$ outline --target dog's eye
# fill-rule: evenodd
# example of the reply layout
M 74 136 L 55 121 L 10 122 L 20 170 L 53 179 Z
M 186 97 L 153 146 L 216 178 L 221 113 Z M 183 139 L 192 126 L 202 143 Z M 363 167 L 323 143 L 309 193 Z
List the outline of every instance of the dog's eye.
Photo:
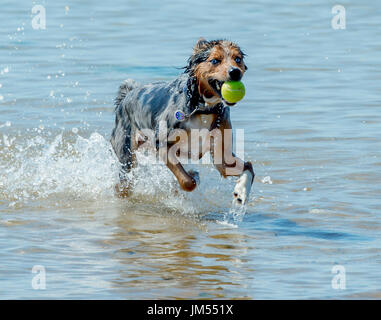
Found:
M 236 57 L 235 60 L 235 62 L 239 64 L 240 62 L 241 64 L 242 59 L 240 57 Z
M 216 59 L 212 59 L 210 62 L 214 65 L 218 64 L 220 61 L 221 60 Z

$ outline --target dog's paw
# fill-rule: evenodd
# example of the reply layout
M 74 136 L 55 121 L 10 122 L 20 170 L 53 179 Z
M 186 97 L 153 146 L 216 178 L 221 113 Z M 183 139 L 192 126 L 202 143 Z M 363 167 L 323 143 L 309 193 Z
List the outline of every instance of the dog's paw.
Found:
M 200 184 L 200 179 L 199 174 L 198 172 L 191 169 L 192 170 L 189 170 L 188 174 L 193 178 L 197 186 L 198 185 Z
M 241 206 L 246 204 L 251 190 L 252 180 L 253 178 L 251 172 L 250 172 L 246 170 L 240 177 L 237 182 L 234 189 L 233 194 L 233 204 L 238 205 L 236 206 Z
M 131 193 L 131 189 L 128 185 L 120 183 L 119 183 L 114 186 L 115 194 L 120 198 L 125 198 L 129 197 Z

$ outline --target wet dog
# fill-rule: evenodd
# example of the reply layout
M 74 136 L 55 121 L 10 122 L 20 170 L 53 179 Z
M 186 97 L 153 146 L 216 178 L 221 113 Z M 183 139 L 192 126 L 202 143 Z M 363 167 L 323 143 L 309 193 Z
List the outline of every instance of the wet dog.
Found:
M 254 172 L 251 163 L 243 161 L 232 152 L 232 143 L 230 113 L 229 106 L 235 105 L 224 100 L 221 94 L 221 87 L 225 81 L 240 81 L 248 67 L 244 64 L 244 55 L 239 46 L 232 42 L 224 40 L 218 40 L 208 41 L 201 38 L 196 44 L 183 73 L 177 78 L 169 82 L 159 82 L 145 85 L 141 85 L 132 80 L 127 80 L 122 83 L 115 101 L 116 107 L 116 116 L 115 125 L 111 137 L 111 144 L 122 166 L 121 181 L 117 188 L 118 192 L 122 195 L 127 194 L 132 182 L 124 179 L 124 174 L 130 170 L 136 162 L 135 151 L 148 140 L 147 128 L 154 133 L 154 147 L 161 153 L 161 158 L 177 179 L 182 189 L 186 191 L 194 191 L 199 181 L 198 173 L 193 171 L 186 171 L 178 158 L 179 153 L 186 152 L 189 158 L 194 157 L 201 159 L 205 153 L 210 152 L 215 166 L 222 176 L 235 176 L 239 177 L 233 192 L 233 202 L 239 205 L 246 204 L 254 178 Z M 179 130 L 189 137 L 192 130 L 203 130 L 202 144 L 195 149 L 191 142 L 181 138 Z M 165 124 L 164 141 L 160 129 L 160 124 Z M 205 143 L 205 133 L 210 138 L 211 143 Z M 170 152 L 175 144 L 176 152 Z M 171 134 L 177 137 L 171 140 Z

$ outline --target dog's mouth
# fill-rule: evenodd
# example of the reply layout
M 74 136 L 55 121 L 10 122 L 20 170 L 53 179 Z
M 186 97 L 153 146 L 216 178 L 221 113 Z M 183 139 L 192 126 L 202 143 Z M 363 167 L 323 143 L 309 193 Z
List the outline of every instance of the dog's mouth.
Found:
M 212 88 L 224 102 L 226 105 L 231 106 L 235 105 L 235 103 L 230 103 L 223 99 L 221 92 L 222 86 L 224 83 L 224 81 L 221 81 L 216 79 L 212 79 L 208 81 L 210 82 L 209 83 Z

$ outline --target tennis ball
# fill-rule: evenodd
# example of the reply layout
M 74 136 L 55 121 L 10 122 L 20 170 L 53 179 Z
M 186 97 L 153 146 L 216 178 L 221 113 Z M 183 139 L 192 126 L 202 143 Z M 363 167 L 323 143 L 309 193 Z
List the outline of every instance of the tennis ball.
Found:
M 245 88 L 242 82 L 240 81 L 228 81 L 223 83 L 221 90 L 221 92 L 223 99 L 229 103 L 235 103 L 239 101 L 244 97 L 245 93 Z

